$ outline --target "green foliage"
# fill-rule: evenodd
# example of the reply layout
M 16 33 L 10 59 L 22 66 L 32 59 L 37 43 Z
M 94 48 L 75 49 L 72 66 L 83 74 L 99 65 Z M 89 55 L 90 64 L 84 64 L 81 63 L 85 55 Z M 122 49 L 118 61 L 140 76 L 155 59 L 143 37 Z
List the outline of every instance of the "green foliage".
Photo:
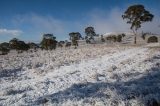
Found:
M 105 42 L 105 40 L 102 34 L 101 37 L 101 41 L 104 42 Z
M 5 43 L 1 43 L 0 46 L 0 50 L 1 54 L 0 52 L 1 55 L 5 55 L 8 54 L 9 50 L 10 51 L 9 47 L 9 43 L 3 42 Z
M 29 49 L 29 45 L 28 45 L 23 41 L 18 41 L 18 46 L 17 50 L 23 50 L 21 51 L 25 50 L 25 51 Z
M 70 33 L 69 34 L 71 42 L 72 40 L 72 45 L 76 46 L 74 47 L 77 48 L 78 44 L 78 39 L 79 41 L 82 37 L 80 33 L 78 32 L 72 32 Z
M 111 35 L 107 37 L 107 41 L 108 40 L 115 42 L 117 41 L 117 39 L 116 35 Z
M 158 42 L 158 38 L 155 36 L 151 36 L 150 38 L 149 36 L 147 43 L 153 43 Z
M 28 45 L 23 41 L 18 40 L 17 38 L 13 38 L 13 39 L 9 41 L 9 47 L 12 49 L 19 50 L 23 50 L 21 51 L 25 50 L 28 50 L 29 49 L 29 45 Z
M 48 50 L 56 49 L 56 45 L 57 43 L 55 35 L 54 37 L 53 34 L 45 34 L 44 33 L 43 38 L 41 42 L 42 43 L 40 43 L 42 48 Z
M 118 35 L 117 38 L 117 42 L 121 42 L 122 40 L 122 35 Z
M 32 42 L 29 42 L 28 45 L 30 49 L 36 49 L 40 47 L 36 44 Z
M 115 42 L 122 42 L 122 37 L 125 35 L 122 34 L 118 34 L 120 35 L 115 36 L 117 35 L 111 35 L 106 38 L 106 40 L 112 41 Z
M 95 27 L 88 27 L 84 29 L 86 30 L 85 31 L 86 37 L 85 36 L 86 42 L 88 42 L 89 43 L 91 39 L 94 40 L 94 36 L 96 36 L 96 34 L 94 28 Z
M 141 29 L 141 24 L 147 22 L 152 21 L 152 20 L 154 16 L 155 15 L 153 15 L 148 11 L 147 11 L 143 5 L 133 5 L 127 8 L 129 9 L 126 10 L 122 16 L 123 19 L 126 19 L 128 24 L 131 24 L 130 30 L 131 29 L 135 35 L 137 34 L 137 31 L 140 27 Z M 135 44 L 136 42 L 136 36 L 135 37 Z
M 18 41 L 20 41 L 16 38 L 14 38 L 9 41 L 9 45 L 11 49 L 17 49 L 18 47 Z
M 122 35 L 122 37 L 125 37 L 126 36 L 123 32 Z
M 4 42 L 0 44 L 1 47 L 5 48 L 10 49 L 9 44 L 10 43 Z

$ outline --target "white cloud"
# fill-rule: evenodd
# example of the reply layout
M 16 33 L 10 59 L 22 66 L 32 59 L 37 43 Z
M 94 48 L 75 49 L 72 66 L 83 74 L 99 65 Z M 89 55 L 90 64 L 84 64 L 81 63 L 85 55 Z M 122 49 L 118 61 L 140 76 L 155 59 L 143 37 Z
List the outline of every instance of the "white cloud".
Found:
M 37 38 L 41 38 L 42 34 L 47 33 L 52 33 L 59 38 L 62 37 L 64 37 L 65 34 L 67 34 L 67 22 L 57 19 L 54 18 L 54 17 L 47 15 L 49 16 L 44 16 L 32 13 L 31 14 L 19 15 L 18 15 L 13 19 L 13 23 L 19 27 L 23 27 L 26 26 L 27 28 L 25 29 L 26 33 L 31 33 L 35 36 L 37 36 Z
M 16 30 L 4 29 L 0 29 L 0 35 L 5 35 L 14 36 L 18 36 L 22 33 L 24 33 L 20 30 Z
M 125 32 L 123 31 L 127 32 L 132 30 L 130 30 L 130 25 L 126 23 L 126 20 L 123 20 L 122 17 L 121 17 L 124 11 L 125 10 L 123 10 L 119 8 L 114 8 L 110 11 L 98 10 L 98 9 L 93 11 L 89 14 L 90 16 L 90 20 L 88 25 L 94 26 L 97 33 L 104 34 L 104 33 L 113 32 Z M 158 27 L 160 24 L 160 15 L 156 14 L 157 13 L 152 11 L 155 16 L 152 22 L 148 22 L 141 25 L 143 26 L 138 30 L 139 32 L 143 31 L 146 32 L 150 32 L 160 34 L 160 27 Z
M 94 27 L 95 27 L 96 32 L 102 34 L 112 32 L 118 32 L 129 31 L 129 25 L 125 23 L 125 22 L 122 18 L 122 16 L 121 18 L 123 12 L 118 8 L 114 8 L 110 11 L 106 11 L 97 9 L 93 11 L 89 14 L 90 16 L 90 20 L 89 25 L 93 26 Z

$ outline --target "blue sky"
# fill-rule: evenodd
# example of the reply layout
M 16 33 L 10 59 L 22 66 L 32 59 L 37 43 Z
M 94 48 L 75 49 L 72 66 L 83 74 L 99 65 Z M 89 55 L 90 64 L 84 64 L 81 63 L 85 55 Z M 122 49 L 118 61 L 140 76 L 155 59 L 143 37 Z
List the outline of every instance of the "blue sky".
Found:
M 0 42 L 7 41 L 14 37 L 18 38 L 25 41 L 41 41 L 43 33 L 52 33 L 56 36 L 58 40 L 63 40 L 68 39 L 68 32 L 80 32 L 84 36 L 84 29 L 88 26 L 94 26 L 96 33 L 102 34 L 110 32 L 117 32 L 130 31 L 128 26 L 125 21 L 122 20 L 121 16 L 128 6 L 135 4 L 144 4 L 145 8 L 155 15 L 153 22 L 149 23 L 143 25 L 140 31 L 152 32 L 160 34 L 160 27 L 157 26 L 160 25 L 160 0 L 0 0 Z

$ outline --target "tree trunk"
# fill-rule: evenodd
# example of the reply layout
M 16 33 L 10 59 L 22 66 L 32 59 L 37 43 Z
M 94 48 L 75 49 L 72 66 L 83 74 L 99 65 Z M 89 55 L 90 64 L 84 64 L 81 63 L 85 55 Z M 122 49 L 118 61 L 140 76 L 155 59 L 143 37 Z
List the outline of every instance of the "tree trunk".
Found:
M 137 34 L 137 30 L 132 30 L 135 36 L 134 39 L 134 44 L 138 43 L 137 42 L 136 38 Z
M 136 44 L 137 43 L 136 36 L 134 38 L 134 44 Z

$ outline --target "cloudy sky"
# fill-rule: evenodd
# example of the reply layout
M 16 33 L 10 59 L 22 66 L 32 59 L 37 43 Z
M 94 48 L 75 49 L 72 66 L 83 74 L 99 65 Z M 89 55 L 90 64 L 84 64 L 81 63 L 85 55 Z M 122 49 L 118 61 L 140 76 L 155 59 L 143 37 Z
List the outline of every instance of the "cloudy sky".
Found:
M 68 39 L 68 33 L 73 32 L 80 32 L 84 36 L 84 29 L 88 26 L 94 26 L 96 33 L 101 34 L 112 32 L 126 32 L 130 31 L 129 27 L 126 23 L 121 17 L 121 16 L 127 8 L 129 6 L 135 4 L 143 4 L 147 10 L 149 10 L 155 16 L 152 22 L 146 23 L 142 27 L 139 31 L 150 32 L 160 34 L 160 0 L 0 0 L 0 42 L 8 41 L 12 38 L 15 37 L 25 41 L 32 41 L 36 42 L 41 40 L 44 33 L 52 33 L 56 36 L 58 40 L 63 40 Z

